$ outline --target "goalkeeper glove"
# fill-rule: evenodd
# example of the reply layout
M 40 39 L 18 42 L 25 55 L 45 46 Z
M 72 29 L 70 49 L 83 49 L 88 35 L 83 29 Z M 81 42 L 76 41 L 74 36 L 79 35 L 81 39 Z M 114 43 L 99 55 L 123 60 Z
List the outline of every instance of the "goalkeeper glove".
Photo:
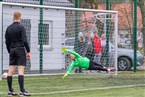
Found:
M 66 73 L 63 77 L 63 80 L 67 75 Z
M 62 48 L 62 52 L 67 52 L 69 51 L 65 48 Z

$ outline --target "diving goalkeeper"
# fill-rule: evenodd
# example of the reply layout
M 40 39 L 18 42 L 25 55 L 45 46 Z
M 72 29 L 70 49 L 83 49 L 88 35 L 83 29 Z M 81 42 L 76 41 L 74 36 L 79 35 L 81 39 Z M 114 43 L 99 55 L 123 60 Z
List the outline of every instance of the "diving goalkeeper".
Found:
M 77 53 L 73 51 L 71 51 L 65 48 L 62 48 L 62 52 L 68 53 L 68 56 L 71 61 L 72 59 L 72 61 L 71 65 L 70 65 L 68 70 L 64 76 L 62 77 L 64 78 L 69 75 L 74 68 L 74 67 L 78 67 L 83 68 L 87 70 L 95 70 L 106 71 L 108 74 L 111 70 L 112 71 L 116 70 L 114 69 L 107 68 L 97 63 L 92 61 L 86 57 L 83 57 L 81 56 Z

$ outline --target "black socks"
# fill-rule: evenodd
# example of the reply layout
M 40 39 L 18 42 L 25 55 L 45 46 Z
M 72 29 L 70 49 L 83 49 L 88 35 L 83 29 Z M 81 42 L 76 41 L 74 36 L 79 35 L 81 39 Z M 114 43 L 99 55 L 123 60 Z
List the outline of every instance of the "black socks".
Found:
M 12 91 L 12 76 L 7 76 L 7 82 L 9 91 Z
M 20 91 L 23 92 L 24 92 L 24 75 L 19 75 L 18 78 L 19 85 L 20 87 Z
M 21 92 L 25 91 L 24 88 L 24 75 L 19 75 L 18 77 L 19 87 L 20 85 L 20 90 Z M 12 91 L 12 76 L 7 76 L 7 82 L 9 91 Z

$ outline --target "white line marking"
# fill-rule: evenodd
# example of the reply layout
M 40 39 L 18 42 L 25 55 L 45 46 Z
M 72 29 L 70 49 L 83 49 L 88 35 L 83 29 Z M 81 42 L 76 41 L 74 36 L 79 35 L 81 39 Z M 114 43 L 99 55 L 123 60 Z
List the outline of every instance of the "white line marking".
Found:
M 87 91 L 94 90 L 99 90 L 110 89 L 123 88 L 127 88 L 139 86 L 145 86 L 145 84 L 137 84 L 135 85 L 129 85 L 115 86 L 106 87 L 94 88 L 83 89 L 73 90 L 59 91 L 54 92 L 40 93 L 30 93 L 33 95 L 43 95 L 56 94 L 68 93 L 77 92 Z M 5 92 L 0 92 L 0 95 L 4 94 L 8 94 Z
M 127 85 L 119 86 L 106 87 L 94 88 L 83 89 L 73 90 L 59 91 L 55 92 L 43 93 L 32 93 L 30 94 L 37 95 L 45 95 L 48 94 L 46 95 L 51 94 L 58 94 L 65 93 L 78 92 L 84 91 L 95 90 L 100 90 L 109 89 L 122 88 L 126 88 L 140 86 L 145 86 L 145 84 L 138 84 L 136 85 L 129 85 L 125 86 Z

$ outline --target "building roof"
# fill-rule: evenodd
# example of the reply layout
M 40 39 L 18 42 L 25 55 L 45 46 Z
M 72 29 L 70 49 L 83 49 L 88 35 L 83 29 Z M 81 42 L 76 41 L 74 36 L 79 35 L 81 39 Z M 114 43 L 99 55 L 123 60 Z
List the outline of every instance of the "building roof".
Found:
M 43 0 L 43 5 L 54 6 L 67 7 L 74 7 L 74 4 L 71 3 L 67 0 Z M 19 3 L 30 4 L 34 4 L 39 5 L 40 0 L 3 0 L 3 2 L 15 3 Z

